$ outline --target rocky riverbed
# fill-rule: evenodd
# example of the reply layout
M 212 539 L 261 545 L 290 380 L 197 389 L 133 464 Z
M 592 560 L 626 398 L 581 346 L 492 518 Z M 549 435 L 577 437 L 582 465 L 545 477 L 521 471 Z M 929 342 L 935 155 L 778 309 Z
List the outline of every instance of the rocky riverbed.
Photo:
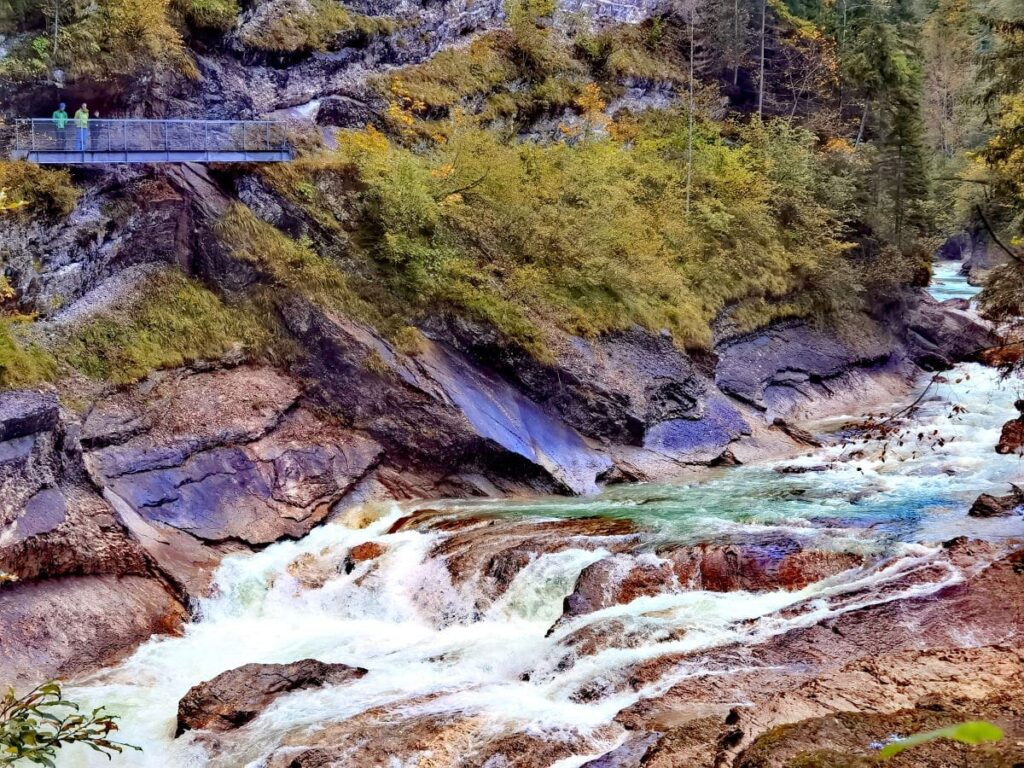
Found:
M 983 752 L 943 742 L 892 762 L 898 766 L 1012 766 L 1024 758 L 1022 696 L 1022 520 L 1009 483 L 1021 478 L 1018 456 L 994 453 L 1004 422 L 1014 417 L 1012 388 L 992 370 L 966 363 L 940 375 L 919 374 L 920 403 L 881 435 L 834 429 L 834 421 L 805 423 L 818 446 L 792 446 L 784 459 L 707 469 L 687 481 L 615 485 L 594 496 L 344 504 L 302 537 L 250 553 L 236 550 L 262 528 L 253 523 L 238 536 L 208 535 L 203 546 L 220 560 L 181 635 L 149 641 L 121 663 L 79 679 L 73 694 L 124 714 L 124 736 L 145 749 L 121 760 L 137 766 L 513 766 L 579 767 L 869 765 L 878 745 L 898 736 L 967 719 L 992 719 L 1009 734 L 1001 746 Z M 298 416 L 286 386 L 273 407 L 288 413 L 253 428 L 246 462 L 266 454 L 256 447 Z M 354 454 L 340 448 L 348 463 L 322 461 L 336 480 L 302 496 L 303 501 L 341 494 Z M 967 514 L 981 493 L 1012 497 L 993 515 Z M 284 520 L 301 525 L 309 505 L 292 502 Z M 92 765 L 96 758 L 83 750 L 63 758 L 69 766 Z M 140 519 L 164 505 L 141 505 Z M 162 531 L 167 519 L 147 522 Z

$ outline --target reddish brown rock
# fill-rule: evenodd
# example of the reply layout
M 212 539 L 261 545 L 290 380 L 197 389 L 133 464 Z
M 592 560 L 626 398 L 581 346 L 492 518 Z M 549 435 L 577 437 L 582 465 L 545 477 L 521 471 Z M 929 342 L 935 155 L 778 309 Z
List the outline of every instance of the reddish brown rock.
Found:
M 722 592 L 741 590 L 752 591 L 765 591 L 779 589 L 799 589 L 824 578 L 862 564 L 863 557 L 853 553 L 822 550 L 804 550 L 798 542 L 791 540 L 781 540 L 770 544 L 704 545 L 671 553 L 674 571 L 680 583 L 695 589 Z
M 989 494 L 982 494 L 975 501 L 968 512 L 969 516 L 982 518 L 997 517 L 1003 517 L 1012 515 L 1019 511 L 1024 504 L 1024 490 L 1012 484 L 1012 490 L 1009 494 L 997 497 Z
M 671 589 L 675 580 L 670 562 L 652 556 L 617 555 L 597 562 L 585 568 L 578 578 L 572 593 L 564 599 L 562 620 L 585 614 L 614 605 L 628 603 L 641 596 L 652 596 Z
M 868 593 L 876 599 L 899 591 L 908 596 L 850 611 L 811 626 L 798 628 L 757 645 L 738 645 L 701 653 L 664 657 L 632 669 L 628 684 L 641 688 L 683 665 L 695 664 L 701 670 L 656 699 L 644 700 L 620 713 L 619 721 L 629 727 L 678 735 L 677 744 L 660 758 L 643 763 L 644 768 L 666 768 L 670 766 L 789 766 L 785 752 L 778 761 L 739 763 L 739 759 L 761 735 L 793 723 L 815 722 L 845 713 L 894 713 L 926 703 L 984 702 L 1009 695 L 1021 697 L 1024 684 L 1024 549 L 1001 557 L 995 545 L 957 540 L 930 566 L 907 572 L 904 576 Z M 959 582 L 950 579 L 952 568 L 968 576 Z M 699 739 L 691 725 L 702 718 Z M 843 598 L 854 602 L 869 595 L 855 594 Z M 848 765 L 824 761 L 805 765 Z M 927 584 L 944 585 L 928 593 Z
M 349 557 L 355 562 L 361 562 L 377 558 L 383 554 L 385 550 L 381 544 L 374 542 L 366 542 L 350 548 Z
M 392 710 L 383 707 L 364 712 L 344 721 L 327 725 L 312 732 L 305 730 L 285 739 L 284 744 L 266 761 L 267 768 L 330 768 L 348 766 L 383 768 L 397 763 L 424 768 L 480 768 L 484 766 L 507 768 L 534 768 L 551 765 L 574 754 L 586 754 L 589 746 L 583 738 L 567 734 L 495 729 L 494 723 L 486 718 L 455 714 L 413 714 L 396 719 Z M 413 705 L 426 701 L 419 698 L 408 703 Z
M 787 540 L 768 546 L 740 545 L 703 545 L 661 552 L 661 557 L 651 554 L 619 554 L 594 563 L 582 571 L 571 594 L 565 598 L 560 622 L 615 605 L 630 603 L 639 597 L 684 590 L 737 591 L 797 590 L 828 577 L 863 564 L 862 556 L 852 553 L 821 550 L 803 550 L 797 542 Z
M 0 688 L 32 686 L 43 680 L 85 673 L 116 662 L 152 635 L 178 633 L 186 615 L 185 609 L 163 584 L 152 578 L 137 576 L 85 576 L 4 585 L 0 590 Z
M 996 447 L 996 452 L 1000 454 L 1024 453 L 1024 416 L 1008 421 L 1003 425 L 999 441 Z
M 991 347 L 982 351 L 979 355 L 979 361 L 988 366 L 998 368 L 1008 368 L 1019 364 L 1024 358 L 1024 343 L 1018 342 L 1012 342 Z
M 863 565 L 864 560 L 862 556 L 856 553 L 824 550 L 804 550 L 785 556 L 778 565 L 777 575 L 779 587 L 790 591 L 802 589 L 807 586 L 847 570 Z
M 536 557 L 569 549 L 606 549 L 611 552 L 621 552 L 635 547 L 639 540 L 637 527 L 631 521 L 597 517 L 536 522 L 498 519 L 463 518 L 455 524 L 442 518 L 433 527 L 455 531 L 436 546 L 430 556 L 445 558 L 453 581 L 457 586 L 471 581 L 479 594 L 477 609 L 482 609 L 494 599 L 503 594 L 517 574 Z
M 208 681 L 192 687 L 178 703 L 177 736 L 188 730 L 228 731 L 242 726 L 255 718 L 279 697 L 297 690 L 347 683 L 366 675 L 366 670 L 341 664 L 329 664 L 310 659 L 287 664 L 249 664 L 227 671 Z

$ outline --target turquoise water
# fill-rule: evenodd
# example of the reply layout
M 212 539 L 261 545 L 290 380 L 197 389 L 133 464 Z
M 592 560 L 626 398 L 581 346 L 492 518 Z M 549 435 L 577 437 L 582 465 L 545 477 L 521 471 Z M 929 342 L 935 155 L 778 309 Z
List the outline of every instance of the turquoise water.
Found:
M 974 296 L 978 289 L 967 282 L 967 276 L 961 273 L 962 263 L 957 261 L 950 261 L 942 260 L 934 263 L 932 283 L 929 290 L 935 298 L 941 301 L 954 298 L 964 298 L 969 299 Z

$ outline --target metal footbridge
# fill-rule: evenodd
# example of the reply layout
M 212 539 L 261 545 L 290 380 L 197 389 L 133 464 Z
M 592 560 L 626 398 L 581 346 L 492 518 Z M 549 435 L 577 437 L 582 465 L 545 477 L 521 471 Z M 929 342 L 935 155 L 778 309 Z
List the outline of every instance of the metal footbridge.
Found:
M 293 151 L 288 139 L 287 123 L 276 121 L 159 120 L 135 119 L 89 119 L 88 128 L 80 128 L 71 118 L 62 129 L 51 119 L 23 119 L 15 123 L 14 157 L 43 165 L 95 165 L 137 163 L 263 163 L 284 162 L 293 159 Z

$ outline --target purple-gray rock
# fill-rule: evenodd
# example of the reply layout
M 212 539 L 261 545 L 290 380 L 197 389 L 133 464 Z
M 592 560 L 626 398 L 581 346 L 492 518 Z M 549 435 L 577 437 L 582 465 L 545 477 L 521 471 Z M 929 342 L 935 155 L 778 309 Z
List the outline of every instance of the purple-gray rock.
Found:
M 233 540 L 253 545 L 267 544 L 284 537 L 300 537 L 327 515 L 333 505 L 377 462 L 382 450 L 371 438 L 324 421 L 298 405 L 299 389 L 291 379 L 269 368 L 240 367 L 222 371 L 169 376 L 148 391 L 134 390 L 108 400 L 91 413 L 84 432 L 88 446 L 100 446 L 88 455 L 97 482 L 149 523 L 170 527 L 209 542 Z
M 0 392 L 0 442 L 9 441 L 47 431 L 51 431 L 56 427 L 59 414 L 59 405 L 55 394 L 31 391 Z
M 511 478 L 527 483 L 540 490 L 582 493 L 596 491 L 596 478 L 611 466 L 610 458 L 588 445 L 575 430 L 495 374 L 445 345 L 424 338 L 415 355 L 403 355 L 372 330 L 345 318 L 329 314 L 297 298 L 289 303 L 283 316 L 289 328 L 312 351 L 304 373 L 319 383 L 321 403 L 357 429 L 364 430 L 401 460 L 432 465 L 450 473 L 473 468 L 500 481 Z

